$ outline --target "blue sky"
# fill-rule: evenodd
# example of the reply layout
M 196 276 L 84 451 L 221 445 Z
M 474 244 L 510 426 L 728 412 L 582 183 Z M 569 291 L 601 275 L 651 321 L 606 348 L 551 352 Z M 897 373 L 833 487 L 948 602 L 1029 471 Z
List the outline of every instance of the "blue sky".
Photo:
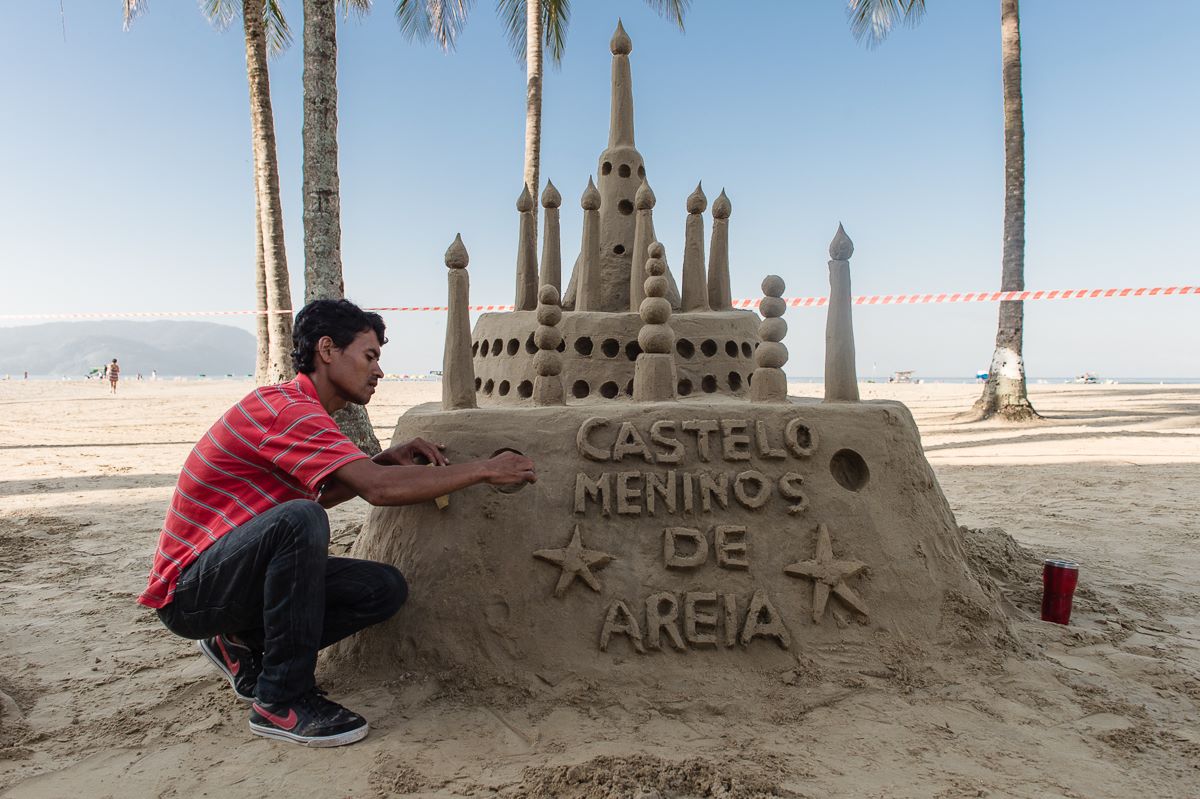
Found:
M 792 297 L 827 293 L 826 248 L 840 220 L 857 245 L 852 267 L 855 293 L 970 291 L 998 288 L 1003 194 L 998 1 L 932 0 L 922 25 L 897 30 L 882 47 L 869 51 L 850 36 L 841 0 L 744 4 L 696 0 L 682 35 L 637 0 L 576 1 L 562 69 L 548 69 L 544 91 L 543 170 L 564 194 L 564 263 L 573 263 L 581 232 L 578 199 L 607 140 L 610 35 L 619 15 L 631 36 L 638 140 L 657 199 L 656 226 L 674 267 L 681 261 L 686 196 L 701 178 L 711 201 L 724 186 L 732 201 L 731 254 L 734 297 L 756 296 L 764 274 L 782 274 Z M 117 310 L 191 310 L 252 308 L 254 234 L 247 91 L 240 23 L 225 33 L 213 31 L 191 0 L 156 0 L 128 33 L 121 30 L 120 2 L 72 1 L 9 4 L 0 34 L 0 146 L 4 191 L 0 193 L 0 314 Z M 1025 0 L 1022 22 L 1027 153 L 1027 285 L 1031 288 L 1191 285 L 1200 282 L 1196 244 L 1200 215 L 1199 4 L 1185 0 L 1146 3 Z M 524 131 L 525 68 L 510 53 L 490 2 L 479 2 L 455 53 L 409 43 L 400 34 L 389 3 L 380 2 L 370 16 L 341 25 L 339 71 L 343 252 L 348 297 L 366 306 L 445 302 L 443 251 L 459 231 L 471 254 L 472 302 L 512 302 Z M 1026 303 L 1026 354 L 1030 375 L 1200 376 L 1196 296 L 1162 299 Z M 860 376 L 913 368 L 926 375 L 969 375 L 991 359 L 997 307 L 984 304 L 855 309 Z M 298 42 L 271 65 L 293 295 L 302 296 L 300 3 L 284 0 Z M 389 314 L 389 372 L 439 367 L 444 320 L 440 314 Z M 789 374 L 820 375 L 823 362 L 823 311 L 790 309 Z

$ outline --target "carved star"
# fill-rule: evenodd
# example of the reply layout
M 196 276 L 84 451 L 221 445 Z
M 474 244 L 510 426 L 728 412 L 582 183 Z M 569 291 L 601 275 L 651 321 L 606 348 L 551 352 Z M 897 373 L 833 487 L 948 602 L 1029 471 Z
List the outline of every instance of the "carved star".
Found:
M 829 532 L 825 524 L 819 524 L 815 559 L 791 564 L 784 568 L 785 573 L 792 576 L 808 578 L 814 580 L 813 607 L 813 623 L 820 623 L 831 591 L 851 608 L 864 616 L 870 615 L 863 601 L 844 581 L 858 574 L 866 568 L 866 564 L 858 561 L 844 560 L 834 560 Z
M 591 571 L 591 567 L 601 568 L 613 560 L 613 556 L 603 552 L 586 549 L 582 543 L 580 527 L 576 524 L 571 540 L 567 546 L 555 549 L 545 549 L 534 551 L 533 556 L 560 566 L 562 570 L 554 590 L 554 597 L 562 597 L 577 576 L 593 590 L 599 592 L 601 587 L 599 581 Z

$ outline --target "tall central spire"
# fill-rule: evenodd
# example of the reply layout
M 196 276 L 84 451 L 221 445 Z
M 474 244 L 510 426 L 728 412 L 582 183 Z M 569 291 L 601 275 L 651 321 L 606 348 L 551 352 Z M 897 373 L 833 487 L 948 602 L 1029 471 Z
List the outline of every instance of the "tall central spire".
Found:
M 629 312 L 630 306 L 631 263 L 635 262 L 633 250 L 635 234 L 635 196 L 646 174 L 643 158 L 635 147 L 633 91 L 630 58 L 633 43 L 619 20 L 610 42 L 612 61 L 610 127 L 608 145 L 599 158 L 597 187 L 602 199 L 599 211 L 600 223 L 600 289 L 598 302 L 593 302 L 591 309 L 609 312 Z M 565 296 L 567 307 L 575 307 L 578 287 L 579 260 Z M 668 272 L 668 299 L 675 308 L 679 303 L 678 292 Z M 646 259 L 645 252 L 635 261 L 641 265 Z
M 632 42 L 618 19 L 618 25 L 610 41 L 610 48 L 613 55 L 612 64 L 612 86 L 609 139 L 608 146 L 612 148 L 623 146 L 633 147 L 635 143 L 634 134 L 634 119 L 631 68 L 628 55 L 632 52 Z

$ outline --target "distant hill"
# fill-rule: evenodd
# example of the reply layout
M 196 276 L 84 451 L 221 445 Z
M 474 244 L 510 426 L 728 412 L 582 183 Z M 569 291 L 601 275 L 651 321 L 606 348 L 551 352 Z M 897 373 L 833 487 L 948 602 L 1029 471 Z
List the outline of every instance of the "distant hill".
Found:
M 122 376 L 132 378 L 139 372 L 148 377 L 153 369 L 161 376 L 192 376 L 202 374 L 213 376 L 253 374 L 255 363 L 255 338 L 249 332 L 232 326 L 198 321 L 106 321 L 59 322 L 19 327 L 0 328 L 0 374 L 19 375 L 26 371 L 33 375 L 83 375 L 116 357 L 122 369 Z

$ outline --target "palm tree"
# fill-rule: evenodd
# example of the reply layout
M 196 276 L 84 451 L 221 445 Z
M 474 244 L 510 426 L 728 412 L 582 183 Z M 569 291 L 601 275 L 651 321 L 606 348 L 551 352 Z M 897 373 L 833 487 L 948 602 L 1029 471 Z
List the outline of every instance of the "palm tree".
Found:
M 360 13 L 369 10 L 371 0 L 304 0 L 303 61 L 303 211 L 305 266 L 305 303 L 318 299 L 339 299 L 344 296 L 340 220 L 340 185 L 338 171 L 337 119 L 337 46 L 336 29 L 338 4 L 346 14 L 352 9 Z M 371 455 L 379 454 L 381 447 L 365 410 L 361 405 L 350 404 L 333 415 L 342 431 L 361 449 Z
M 569 20 L 570 0 L 498 0 L 497 9 L 505 28 L 511 49 L 517 58 L 525 60 L 527 76 L 525 146 L 523 178 L 535 198 L 540 185 L 540 160 L 544 48 L 548 47 L 551 60 L 556 66 L 561 64 Z M 431 0 L 397 0 L 396 15 L 402 30 L 410 39 L 435 42 L 445 50 L 452 49 L 461 27 L 465 22 L 472 0 L 453 0 L 448 4 Z M 673 21 L 683 31 L 684 16 L 692 0 L 645 0 L 658 14 Z M 535 201 L 533 211 L 536 231 L 538 205 Z
M 1000 0 L 1002 75 L 1004 112 L 1005 189 L 1001 291 L 1024 290 L 1025 212 L 1025 170 L 1019 22 L 1019 0 Z M 1040 418 L 1028 398 L 1023 353 L 1023 304 L 1020 300 L 1000 303 L 995 350 L 982 395 L 972 409 L 976 419 L 998 416 L 1006 420 L 1021 421 Z M 925 11 L 924 0 L 848 0 L 852 32 L 860 40 L 865 36 L 872 47 L 881 42 L 899 20 L 913 25 Z
M 291 41 L 291 33 L 276 0 L 253 0 L 235 5 L 234 0 L 202 0 L 201 9 L 218 30 L 226 28 L 236 16 L 241 5 L 249 90 L 255 189 L 257 351 L 255 379 L 260 384 L 284 381 L 295 375 L 290 355 L 292 348 L 292 319 L 289 313 L 291 301 L 278 173 L 278 163 L 269 83 L 268 56 L 285 50 Z M 126 30 L 137 15 L 146 9 L 146 0 L 123 0 Z

